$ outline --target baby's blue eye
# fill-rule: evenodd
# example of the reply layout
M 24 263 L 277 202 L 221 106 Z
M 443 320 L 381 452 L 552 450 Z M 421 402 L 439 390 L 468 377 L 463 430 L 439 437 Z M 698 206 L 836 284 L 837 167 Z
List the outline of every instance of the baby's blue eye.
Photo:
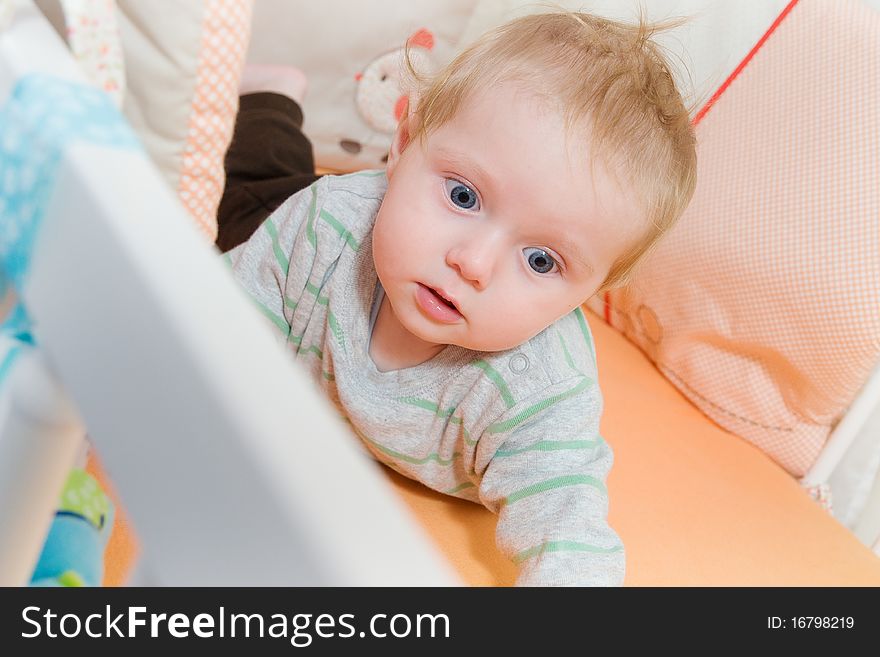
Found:
M 472 210 L 475 206 L 478 208 L 479 201 L 476 192 L 466 185 L 455 179 L 448 177 L 445 181 L 446 190 L 452 203 L 463 209 Z
M 528 247 L 522 250 L 526 257 L 530 266 L 536 273 L 547 273 L 553 270 L 556 266 L 556 262 L 552 256 L 545 251 L 541 249 L 533 247 Z

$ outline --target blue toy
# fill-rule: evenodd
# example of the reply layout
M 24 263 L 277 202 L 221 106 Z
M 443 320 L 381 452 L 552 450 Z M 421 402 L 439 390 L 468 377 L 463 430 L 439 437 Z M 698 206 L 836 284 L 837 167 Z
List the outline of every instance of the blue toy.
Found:
M 114 507 L 95 479 L 82 469 L 75 469 L 70 474 L 61 495 L 61 500 L 31 580 L 31 586 L 101 586 L 104 567 L 103 561 L 104 553 L 113 523 Z

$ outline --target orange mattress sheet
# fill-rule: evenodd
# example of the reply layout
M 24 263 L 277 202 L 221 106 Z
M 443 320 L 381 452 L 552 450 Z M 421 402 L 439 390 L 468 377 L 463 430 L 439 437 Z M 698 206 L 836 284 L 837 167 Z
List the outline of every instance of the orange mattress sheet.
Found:
M 880 560 L 841 524 L 809 498 L 793 478 L 752 445 L 713 424 L 664 379 L 639 350 L 592 313 L 587 313 L 596 340 L 600 377 L 606 404 L 601 431 L 615 451 L 615 462 L 609 478 L 610 524 L 619 532 L 627 551 L 626 586 L 880 586 Z M 513 585 L 515 569 L 494 547 L 495 516 L 478 505 L 441 495 L 386 469 L 390 481 L 466 584 L 478 586 Z M 137 552 L 136 540 L 121 509 L 107 550 L 105 584 L 123 584 Z M 89 467 L 100 470 L 95 461 Z

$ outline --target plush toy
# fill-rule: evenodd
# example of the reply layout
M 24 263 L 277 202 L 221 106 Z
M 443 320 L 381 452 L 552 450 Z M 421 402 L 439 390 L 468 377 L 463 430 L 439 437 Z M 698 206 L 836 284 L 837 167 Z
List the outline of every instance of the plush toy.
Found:
M 94 478 L 83 470 L 75 469 L 70 474 L 62 492 L 59 508 L 55 515 L 48 535 L 31 580 L 31 586 L 100 586 L 102 582 L 104 552 L 113 524 L 114 506 Z
M 397 48 L 374 59 L 360 72 L 354 76 L 357 83 L 355 100 L 358 113 L 370 129 L 381 135 L 364 142 L 350 137 L 343 137 L 339 142 L 340 149 L 356 156 L 369 146 L 375 148 L 381 143 L 381 154 L 377 154 L 372 166 L 380 166 L 387 158 L 387 147 L 400 119 L 405 113 L 408 102 L 407 91 L 402 83 L 401 75 L 405 68 L 405 48 Z M 430 53 L 434 47 L 434 36 L 426 29 L 420 29 L 407 39 L 411 62 L 417 71 L 425 72 L 431 69 Z

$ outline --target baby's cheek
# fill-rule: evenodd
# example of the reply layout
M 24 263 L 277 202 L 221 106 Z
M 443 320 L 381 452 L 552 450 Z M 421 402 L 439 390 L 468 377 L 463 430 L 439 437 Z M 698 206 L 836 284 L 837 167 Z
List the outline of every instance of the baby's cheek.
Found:
M 530 296 L 523 295 L 507 302 L 504 312 L 498 311 L 499 323 L 505 327 L 499 332 L 499 337 L 504 339 L 510 344 L 505 348 L 512 348 L 527 341 L 545 329 L 569 311 L 563 303 L 553 299 L 549 293 L 544 295 Z
M 387 264 L 389 260 L 387 256 L 388 248 L 387 243 L 386 232 L 378 220 L 374 227 L 372 238 L 372 254 L 375 267 L 380 278 L 384 275 L 387 269 Z
M 521 344 L 531 336 L 523 330 L 522 319 L 514 313 L 495 311 L 490 311 L 480 315 L 479 320 L 471 325 L 471 335 L 474 345 L 471 349 L 494 352 L 511 349 Z
M 395 230 L 391 240 L 393 243 L 391 248 L 395 250 L 399 258 L 403 258 L 410 254 L 417 253 L 423 250 L 425 241 L 428 237 L 423 234 L 420 234 L 416 227 Z

